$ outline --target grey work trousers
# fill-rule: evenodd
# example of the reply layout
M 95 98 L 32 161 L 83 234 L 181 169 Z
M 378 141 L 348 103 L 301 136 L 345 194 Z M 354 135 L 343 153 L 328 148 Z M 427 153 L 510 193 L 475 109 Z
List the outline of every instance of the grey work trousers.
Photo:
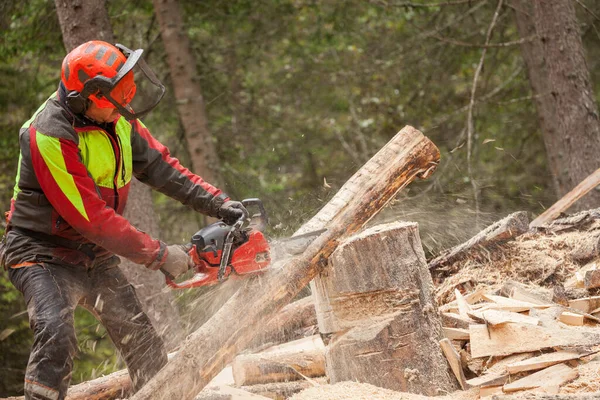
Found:
M 73 360 L 77 347 L 74 325 L 74 310 L 78 304 L 89 310 L 104 326 L 128 367 L 134 390 L 139 389 L 167 363 L 167 357 L 163 343 L 143 311 L 134 290 L 118 267 L 118 262 L 111 262 L 88 269 L 76 265 L 44 263 L 9 269 L 9 279 L 23 295 L 26 303 L 31 328 L 34 334 L 34 340 L 25 376 L 25 399 L 61 400 L 65 398 L 71 377 Z

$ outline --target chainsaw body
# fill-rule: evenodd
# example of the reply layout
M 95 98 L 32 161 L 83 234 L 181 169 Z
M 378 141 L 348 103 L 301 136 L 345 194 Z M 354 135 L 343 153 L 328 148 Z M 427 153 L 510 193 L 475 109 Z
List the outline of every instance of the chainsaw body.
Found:
M 195 287 L 213 285 L 228 279 L 261 272 L 270 265 L 270 247 L 263 233 L 268 221 L 262 202 L 258 199 L 247 199 L 242 201 L 245 207 L 255 206 L 259 208 L 260 213 L 253 215 L 248 226 L 243 227 L 246 221 L 244 217 L 231 226 L 220 221 L 204 227 L 192 236 L 189 253 L 194 263 L 194 274 L 191 278 L 179 283 L 167 279 L 168 285 L 175 288 L 191 288 Z

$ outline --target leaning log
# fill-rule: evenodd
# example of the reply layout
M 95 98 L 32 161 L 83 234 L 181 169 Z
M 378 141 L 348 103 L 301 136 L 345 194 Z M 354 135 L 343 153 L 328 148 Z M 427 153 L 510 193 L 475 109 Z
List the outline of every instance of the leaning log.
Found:
M 239 355 L 234 360 L 232 364 L 232 370 L 235 386 L 242 386 L 278 382 L 301 380 L 307 377 L 311 378 L 325 376 L 325 347 L 319 335 L 309 337 L 272 347 L 260 353 Z
M 403 129 L 347 182 L 334 197 L 308 224 L 317 227 L 327 229 L 301 254 L 287 261 L 281 269 L 268 272 L 263 276 L 247 281 L 210 320 L 187 338 L 177 355 L 131 399 L 191 399 L 228 363 L 251 341 L 255 333 L 280 309 L 291 301 L 327 263 L 327 259 L 338 246 L 338 240 L 357 232 L 391 200 L 397 192 L 419 177 L 423 178 L 432 173 L 439 161 L 439 149 L 419 131 L 408 126 Z
M 396 222 L 372 227 L 349 238 L 340 245 L 330 258 L 330 264 L 314 281 L 314 294 L 320 333 L 330 336 L 326 357 L 327 374 L 332 384 L 345 381 L 357 381 L 388 389 L 432 396 L 452 391 L 456 388 L 438 342 L 442 339 L 442 326 L 433 295 L 433 282 L 429 272 L 419 236 L 417 222 Z
M 488 247 L 500 244 L 512 239 L 528 231 L 529 227 L 529 221 L 526 212 L 516 212 L 499 221 L 496 222 L 477 234 L 466 242 L 455 247 L 443 253 L 429 262 L 429 270 L 434 271 L 463 259 L 472 254 Z

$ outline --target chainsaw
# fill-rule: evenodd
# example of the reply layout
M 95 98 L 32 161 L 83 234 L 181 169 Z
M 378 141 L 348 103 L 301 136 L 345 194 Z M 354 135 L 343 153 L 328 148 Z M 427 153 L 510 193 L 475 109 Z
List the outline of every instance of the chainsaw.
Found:
M 256 198 L 242 200 L 242 203 L 246 209 L 258 208 L 258 213 L 251 216 L 247 215 L 243 216 L 231 226 L 222 221 L 216 222 L 201 229 L 192 236 L 191 241 L 186 247 L 194 265 L 192 277 L 180 282 L 176 282 L 166 278 L 167 284 L 171 287 L 180 289 L 214 285 L 229 279 L 238 279 L 265 272 L 270 266 L 272 262 L 272 252 L 270 244 L 263 233 L 268 224 L 267 214 L 261 200 Z M 325 231 L 325 229 L 279 241 L 276 251 L 288 254 L 297 254 L 305 249 L 312 240 Z

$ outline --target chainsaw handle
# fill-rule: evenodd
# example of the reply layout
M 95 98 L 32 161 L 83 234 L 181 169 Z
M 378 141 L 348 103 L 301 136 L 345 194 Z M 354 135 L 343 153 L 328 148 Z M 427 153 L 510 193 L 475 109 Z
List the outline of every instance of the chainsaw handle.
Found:
M 259 214 L 255 214 L 250 218 L 254 218 L 258 219 L 258 225 L 255 226 L 256 230 L 263 232 L 268 224 L 268 217 L 266 211 L 262 202 L 259 198 L 249 198 L 241 201 L 242 205 L 247 208 L 256 206 L 259 210 Z

